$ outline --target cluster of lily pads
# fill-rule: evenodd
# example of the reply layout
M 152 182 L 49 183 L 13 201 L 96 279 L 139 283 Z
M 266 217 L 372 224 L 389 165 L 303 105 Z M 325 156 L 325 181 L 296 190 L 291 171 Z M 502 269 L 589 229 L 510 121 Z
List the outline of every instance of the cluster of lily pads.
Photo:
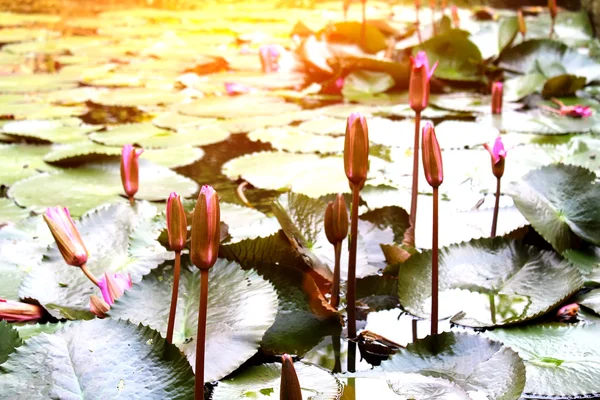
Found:
M 509 10 L 447 8 L 444 4 L 397 6 L 368 1 L 362 9 L 340 2 L 319 4 L 311 9 L 275 8 L 275 3 L 207 4 L 198 11 L 130 10 L 68 19 L 48 15 L 0 13 L 0 160 L 3 191 L 0 209 L 0 347 L 0 398 L 192 398 L 200 351 L 204 347 L 203 394 L 215 400 L 264 397 L 336 399 L 391 398 L 577 398 L 600 396 L 600 349 L 597 338 L 600 333 L 600 217 L 597 180 L 600 122 L 600 45 L 584 12 L 569 12 L 556 7 Z M 207 246 L 206 225 L 192 223 L 200 183 L 212 185 L 219 194 L 218 258 Z M 207 292 L 201 286 L 202 267 L 211 264 Z M 205 339 L 200 331 L 205 306 Z

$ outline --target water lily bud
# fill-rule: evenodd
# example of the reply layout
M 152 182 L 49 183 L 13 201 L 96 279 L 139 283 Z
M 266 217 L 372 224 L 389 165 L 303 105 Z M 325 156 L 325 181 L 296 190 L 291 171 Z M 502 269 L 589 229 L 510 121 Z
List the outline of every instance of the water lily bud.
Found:
M 425 176 L 429 184 L 434 188 L 439 187 L 443 181 L 443 167 L 441 150 L 437 140 L 434 127 L 428 122 L 422 130 L 422 159 Z
M 368 126 L 365 118 L 358 113 L 352 113 L 348 118 L 346 127 L 344 151 L 344 162 L 345 172 L 348 179 L 352 184 L 357 185 L 359 189 L 363 187 L 367 177 L 368 167 L 369 140 L 368 135 Z
M 524 37 L 525 37 L 527 29 L 526 30 L 526 25 L 523 13 L 524 12 L 520 9 L 519 9 L 517 14 L 519 29 L 520 34 Z
M 43 217 L 49 228 L 57 244 L 59 250 L 65 261 L 68 265 L 76 266 L 80 267 L 86 263 L 88 258 L 88 253 L 82 240 L 76 228 L 67 208 L 57 207 L 52 208 L 48 208 Z
M 492 85 L 492 114 L 502 114 L 503 98 L 503 82 L 494 82 Z
M 454 5 L 452 5 L 451 8 L 451 14 L 454 27 L 454 28 L 458 29 L 460 26 L 460 20 L 457 7 Z
M 209 269 L 214 265 L 217 259 L 218 255 L 220 240 L 220 209 L 218 196 L 216 191 L 211 186 L 205 185 L 201 189 L 194 212 L 191 231 L 191 246 L 190 251 L 193 264 L 200 269 Z
M 329 242 L 334 245 L 339 242 L 341 242 L 347 237 L 348 231 L 348 215 L 345 200 L 342 194 L 337 194 L 335 202 L 331 201 L 329 202 L 325 212 L 324 224 L 325 226 L 325 232 Z
M 98 280 L 98 285 L 101 290 L 102 295 L 104 300 L 109 306 L 113 304 L 115 300 L 122 296 L 124 292 L 132 287 L 132 282 L 129 274 L 126 275 L 118 273 L 110 274 L 105 272 L 101 279 Z
M 557 7 L 557 1 L 555 0 L 548 0 L 548 8 L 552 19 L 555 19 L 557 15 L 558 10 Z
M 302 394 L 301 389 L 297 375 L 294 367 L 292 358 L 289 355 L 285 354 L 282 357 L 282 371 L 280 389 L 280 400 L 302 400 Z
M 23 322 L 41 319 L 43 313 L 42 308 L 36 305 L 15 301 L 0 299 L 0 320 L 4 320 L 8 322 Z
M 505 164 L 506 153 L 502 140 L 500 136 L 498 136 L 494 144 L 493 148 L 486 144 L 483 145 L 487 149 L 491 156 L 493 174 L 499 179 L 503 176 Z
M 270 73 L 275 72 L 279 70 L 279 60 L 281 56 L 281 51 L 280 46 L 275 45 L 271 44 L 272 45 L 263 45 L 259 50 L 259 54 L 263 73 Z
M 415 57 L 411 57 L 412 69 L 409 84 L 409 102 L 412 109 L 416 112 L 422 112 L 428 105 L 430 90 L 430 80 L 438 64 L 437 61 L 430 70 L 429 65 L 429 61 L 427 55 L 424 51 L 419 51 Z
M 122 182 L 124 190 L 128 197 L 132 200 L 139 187 L 139 165 L 138 158 L 143 153 L 143 149 L 137 149 L 129 144 L 123 146 L 120 168 Z
M 562 322 L 576 322 L 578 313 L 580 309 L 579 305 L 577 303 L 574 303 L 563 306 L 557 312 L 557 319 Z
M 185 212 L 179 195 L 172 191 L 167 202 L 167 208 L 166 215 L 169 244 L 172 251 L 180 252 L 185 246 L 187 235 L 187 221 Z
M 106 317 L 106 313 L 110 310 L 110 306 L 102 299 L 94 295 L 90 295 L 90 311 L 94 314 L 100 318 L 104 318 Z

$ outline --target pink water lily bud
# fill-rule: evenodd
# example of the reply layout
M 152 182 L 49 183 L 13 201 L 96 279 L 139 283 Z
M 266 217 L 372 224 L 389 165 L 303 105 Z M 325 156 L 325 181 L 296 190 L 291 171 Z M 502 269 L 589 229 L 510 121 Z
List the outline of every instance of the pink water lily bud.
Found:
M 502 140 L 499 135 L 496 139 L 492 148 L 488 144 L 484 144 L 484 146 L 489 153 L 491 157 L 492 167 L 493 174 L 499 179 L 503 176 L 505 165 L 505 160 L 507 153 L 504 147 Z
M 4 320 L 8 322 L 22 322 L 38 320 L 42 317 L 43 309 L 39 306 L 22 302 L 0 299 L 0 320 Z
M 443 171 L 442 154 L 435 132 L 433 125 L 429 123 L 426 123 L 422 130 L 422 155 L 423 167 L 426 179 L 433 188 L 439 187 L 443 181 Z
M 411 57 L 412 69 L 409 84 L 409 102 L 412 109 L 416 112 L 422 112 L 428 105 L 430 90 L 430 80 L 433 75 L 438 63 L 435 63 L 432 68 L 429 68 L 429 61 L 427 55 L 424 51 L 419 51 L 415 57 Z
M 557 1 L 555 0 L 548 0 L 548 8 L 552 19 L 555 19 L 557 15 L 558 10 L 557 5 Z
M 139 163 L 138 158 L 143 153 L 143 149 L 136 149 L 131 143 L 123 146 L 120 166 L 121 178 L 124 190 L 132 203 L 134 195 L 137 193 L 139 186 Z
M 129 274 L 113 273 L 104 273 L 102 277 L 98 281 L 98 285 L 100 289 L 104 300 L 109 306 L 113 304 L 115 300 L 122 296 L 124 292 L 132 287 L 132 282 Z
M 556 315 L 558 320 L 562 322 L 576 322 L 577 318 L 580 308 L 577 303 L 572 303 L 562 307 L 558 310 Z
M 292 358 L 289 355 L 285 354 L 282 357 L 282 371 L 280 389 L 280 400 L 303 400 L 300 384 L 294 367 Z
M 454 28 L 458 29 L 460 26 L 460 19 L 456 5 L 452 5 L 451 8 L 451 14 Z
M 279 60 L 281 56 L 281 52 L 279 46 L 275 45 L 265 45 L 259 48 L 259 54 L 263 73 L 270 73 L 275 72 L 279 70 Z
M 170 247 L 172 251 L 180 252 L 185 246 L 187 238 L 187 221 L 185 212 L 179 195 L 172 191 L 167 202 L 167 207 L 166 214 L 168 238 Z
M 106 313 L 110 310 L 110 307 L 107 302 L 97 296 L 91 294 L 90 299 L 90 311 L 94 314 L 100 318 L 104 318 L 106 317 Z
M 68 265 L 76 266 L 80 267 L 86 263 L 88 258 L 88 252 L 76 228 L 67 208 L 58 207 L 48 208 L 43 217 L 49 228 L 57 244 L 59 250 L 63 258 Z
M 326 209 L 324 221 L 325 228 L 325 232 L 329 242 L 334 245 L 345 240 L 348 234 L 348 214 L 345 200 L 343 194 L 337 194 L 335 201 L 330 201 Z
M 368 129 L 367 123 L 365 117 L 360 115 L 360 113 L 352 113 L 347 120 L 345 136 L 344 155 L 344 162 L 345 172 L 348 179 L 352 184 L 362 188 L 367 178 L 369 146 Z
M 502 114 L 503 98 L 503 82 L 494 82 L 492 85 L 492 114 Z
M 566 106 L 563 102 L 555 98 L 551 98 L 552 101 L 560 107 L 557 109 L 552 107 L 544 106 L 539 106 L 544 109 L 563 116 L 567 116 L 573 118 L 586 118 L 592 116 L 592 111 L 590 106 L 585 106 L 578 104 L 570 106 Z
M 225 82 L 224 85 L 226 93 L 231 96 L 242 94 L 244 94 L 250 92 L 251 90 L 250 88 L 244 85 L 236 83 L 229 82 Z
M 190 253 L 193 264 L 200 269 L 209 269 L 214 265 L 217 260 L 220 242 L 220 207 L 217 193 L 211 186 L 205 185 L 201 188 L 194 211 L 191 231 L 191 244 Z

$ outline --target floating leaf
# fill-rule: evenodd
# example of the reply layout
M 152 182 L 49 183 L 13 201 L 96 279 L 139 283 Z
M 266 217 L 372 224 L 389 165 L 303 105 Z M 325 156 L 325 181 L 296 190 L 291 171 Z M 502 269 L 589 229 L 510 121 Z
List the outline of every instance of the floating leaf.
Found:
M 226 243 L 231 244 L 248 239 L 253 239 L 261 237 L 267 237 L 279 231 L 279 224 L 274 217 L 268 217 L 259 211 L 249 208 L 230 203 L 220 202 L 220 209 L 222 221 L 228 226 L 228 232 L 231 238 Z
M 281 390 L 281 364 L 263 364 L 248 369 L 218 383 L 212 396 L 212 400 L 231 400 L 251 398 L 261 399 L 277 397 Z M 297 361 L 294 365 L 302 391 L 302 397 L 317 400 L 338 400 L 342 391 L 342 384 L 328 372 L 316 366 Z
M 10 354 L 14 352 L 16 348 L 22 345 L 22 340 L 19 336 L 17 330 L 13 329 L 11 325 L 4 321 L 0 321 L 0 365 L 4 363 L 8 358 Z
M 43 158 L 50 150 L 50 146 L 39 146 L 20 144 L 13 144 L 9 145 L 0 145 L 0 163 L 3 165 L 0 173 L 0 184 L 8 186 L 22 179 L 37 175 L 41 171 L 53 171 L 55 168 L 43 162 Z
M 52 207 L 58 204 L 69 208 L 71 215 L 78 216 L 91 209 L 105 203 L 120 200 L 124 194 L 120 176 L 120 167 L 118 162 L 105 162 L 107 163 L 87 164 L 75 169 L 63 169 L 56 173 L 50 174 L 42 174 L 19 182 L 11 187 L 9 191 L 9 197 L 13 198 L 17 204 L 37 212 L 42 212 L 47 207 Z M 175 191 L 183 197 L 189 197 L 199 189 L 196 183 L 166 168 L 155 165 L 145 160 L 140 160 L 140 179 L 139 190 L 136 194 L 135 198 L 153 201 L 165 200 L 171 191 Z M 39 191 L 39 187 L 44 187 L 44 192 Z
M 26 210 L 16 205 L 12 200 L 4 198 L 0 198 L 0 226 L 7 224 L 13 224 L 18 222 L 24 219 L 29 216 L 29 212 Z
M 26 340 L 34 336 L 44 333 L 49 334 L 53 334 L 60 329 L 64 327 L 69 325 L 72 321 L 65 321 L 67 322 L 49 323 L 44 324 L 36 323 L 35 324 L 27 323 L 13 324 L 13 326 L 18 333 L 20 338 L 23 340 Z
M 600 395 L 600 381 L 590 378 L 600 375 L 600 349 L 598 338 L 600 331 L 598 323 L 586 325 L 582 324 L 574 325 L 555 324 L 537 325 L 506 329 L 496 329 L 485 334 L 495 340 L 499 340 L 519 353 L 525 362 L 527 377 L 525 388 L 526 397 L 573 397 L 577 398 L 594 397 Z
M 57 74 L 13 74 L 9 75 L 4 75 L 0 76 L 0 92 L 5 93 L 20 93 L 43 92 L 70 89 L 76 87 L 77 83 L 73 79 Z
M 253 141 L 260 141 L 266 143 L 270 143 L 274 149 L 303 153 L 319 153 L 323 154 L 330 153 L 341 153 L 344 148 L 344 137 L 333 137 L 305 132 L 296 127 L 287 126 L 289 127 L 274 127 L 252 131 L 248 134 L 248 138 Z
M 221 97 L 203 98 L 190 103 L 179 106 L 178 111 L 183 114 L 200 117 L 227 118 L 234 118 L 264 116 L 276 116 L 282 114 L 301 110 L 299 106 L 295 104 L 285 102 L 278 97 L 245 95 L 246 96 L 230 97 L 231 96 Z
M 401 349 L 387 361 L 382 362 L 381 369 L 387 373 L 417 373 L 424 376 L 443 379 L 455 384 L 465 392 L 476 391 L 490 399 L 514 399 L 519 398 L 525 386 L 525 365 L 516 352 L 498 342 L 492 341 L 482 336 L 462 333 L 445 332 L 438 335 L 426 337 Z M 388 379 L 388 383 L 398 389 L 403 388 L 406 377 L 399 376 L 400 380 Z M 447 385 L 443 385 L 443 390 L 448 390 Z M 396 394 L 407 395 L 397 391 Z
M 98 209 L 84 216 L 76 226 L 89 253 L 87 266 L 91 273 L 100 278 L 104 272 L 130 274 L 134 286 L 139 283 L 143 276 L 167 259 L 172 258 L 172 253 L 168 252 L 157 240 L 163 227 L 156 224 L 153 220 L 157 212 L 155 207 L 145 202 L 137 202 L 134 207 L 121 203 Z M 67 265 L 54 243 L 44 255 L 44 259 L 38 268 L 34 268 L 23 282 L 19 294 L 21 298 L 31 298 L 36 300 L 54 316 L 60 318 L 74 319 L 93 316 L 89 311 L 89 295 L 101 296 L 100 291 L 78 268 Z
M 583 295 L 578 297 L 578 303 L 581 305 L 591 309 L 596 313 L 600 315 L 600 289 L 595 289 Z
M 238 264 L 220 259 L 209 272 L 209 294 L 206 333 L 206 363 L 205 378 L 207 382 L 221 379 L 235 370 L 255 353 L 264 334 L 274 322 L 277 306 L 276 292 L 270 284 L 253 271 L 243 271 Z M 125 293 L 111 308 L 110 316 L 146 325 L 166 335 L 170 304 L 168 300 L 172 291 L 172 270 L 163 268 L 153 272 Z M 200 271 L 189 262 L 181 269 L 179 294 L 173 341 L 186 355 L 191 365 L 195 362 L 196 342 L 200 293 Z
M 3 389 L 3 395 L 10 397 L 25 397 L 30 399 L 55 398 L 72 399 L 86 397 L 104 398 L 117 396 L 128 397 L 142 397 L 146 399 L 186 399 L 194 395 L 194 378 L 190 366 L 173 345 L 166 343 L 159 333 L 149 328 L 111 319 L 96 320 L 74 323 L 53 335 L 39 335 L 30 339 L 0 367 L 0 385 Z M 47 354 L 42 359 L 39 354 Z
M 499 22 L 498 45 L 498 49 L 501 54 L 503 50 L 511 45 L 514 40 L 519 32 L 519 25 L 517 17 L 513 16 L 501 18 Z
M 475 327 L 489 327 L 516 323 L 531 319 L 543 314 L 560 303 L 583 286 L 583 280 L 578 270 L 554 253 L 517 242 L 497 238 L 477 240 L 440 249 L 439 266 L 439 274 L 440 318 L 452 317 L 452 321 L 458 324 Z M 413 256 L 400 266 L 399 279 L 399 295 L 401 304 L 412 314 L 425 318 L 429 317 L 431 309 L 431 250 Z
M 47 143 L 66 143 L 87 141 L 87 134 L 102 128 L 102 126 L 84 124 L 79 118 L 66 118 L 65 119 L 49 120 L 29 120 L 10 122 L 2 126 L 2 132 L 8 135 L 21 139 L 27 139 Z
M 106 106 L 133 107 L 139 107 L 161 105 L 167 105 L 173 103 L 180 103 L 186 96 L 180 92 L 161 90 L 143 87 L 145 88 L 129 88 L 117 89 L 102 93 L 95 97 L 93 101 L 94 103 Z
M 598 122 L 595 117 L 583 118 L 574 118 L 555 114 L 548 111 L 534 110 L 526 113 L 522 112 L 507 112 L 500 115 L 489 115 L 478 119 L 479 123 L 495 127 L 502 132 L 515 132 L 536 134 L 543 135 L 556 135 L 572 133 L 582 133 L 591 132 Z
M 595 174 L 585 168 L 560 164 L 554 164 L 530 172 L 523 177 L 521 181 L 511 185 L 507 191 L 514 201 L 518 209 L 528 220 L 536 231 L 540 233 L 559 253 L 572 247 L 575 240 L 575 235 L 595 244 L 600 244 L 600 210 L 596 205 L 596 200 L 600 195 L 600 188 L 593 183 L 596 178 Z

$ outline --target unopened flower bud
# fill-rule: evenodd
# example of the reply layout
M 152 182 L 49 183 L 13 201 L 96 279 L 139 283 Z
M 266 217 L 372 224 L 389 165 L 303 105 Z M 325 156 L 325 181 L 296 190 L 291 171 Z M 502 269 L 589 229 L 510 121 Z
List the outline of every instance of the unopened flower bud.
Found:
M 194 211 L 191 232 L 191 244 L 190 253 L 193 264 L 200 269 L 208 269 L 212 267 L 217 260 L 220 242 L 220 209 L 218 196 L 216 191 L 210 186 L 204 185 L 201 189 Z
M 42 308 L 36 305 L 15 301 L 0 299 L 0 320 L 4 320 L 8 322 L 23 322 L 37 320 L 41 318 L 43 313 Z
M 297 375 L 294 367 L 292 358 L 289 355 L 285 354 L 282 357 L 282 371 L 280 389 L 280 400 L 302 400 L 302 394 L 301 389 Z
M 97 296 L 91 294 L 90 299 L 90 311 L 94 314 L 100 318 L 104 318 L 106 317 L 106 313 L 110 310 L 110 306 L 102 299 Z
M 88 253 L 67 208 L 57 207 L 48 208 L 43 217 L 49 228 L 57 244 L 59 250 L 65 261 L 68 265 L 76 266 L 80 267 L 86 263 L 88 258 Z
M 187 238 L 187 221 L 185 212 L 179 195 L 172 191 L 167 202 L 167 209 L 166 214 L 168 238 L 170 247 L 172 251 L 180 252 L 185 246 Z
M 347 237 L 348 231 L 348 215 L 345 200 L 342 194 L 337 194 L 335 201 L 330 201 L 326 209 L 324 221 L 326 235 L 330 243 L 335 245 L 336 243 L 341 242 Z
M 506 153 L 502 140 L 500 136 L 498 136 L 494 143 L 493 148 L 486 144 L 483 145 L 490 154 L 492 163 L 492 170 L 494 175 L 499 179 L 503 176 L 505 164 Z
M 129 144 L 123 146 L 121 160 L 120 170 L 123 187 L 125 192 L 131 201 L 133 202 L 133 196 L 137 193 L 139 186 L 139 165 L 138 158 L 143 153 L 143 149 L 137 149 Z
M 409 102 L 412 109 L 416 112 L 422 112 L 428 105 L 430 90 L 430 80 L 438 64 L 437 61 L 430 70 L 429 65 L 429 61 L 427 55 L 424 51 L 419 51 L 415 57 L 411 57 L 412 66 L 409 84 Z
M 503 98 L 503 82 L 494 82 L 492 85 L 492 114 L 502 114 Z
M 344 165 L 346 175 L 351 184 L 358 186 L 359 189 L 363 187 L 367 177 L 368 167 L 369 142 L 367 122 L 365 118 L 358 113 L 352 113 L 347 120 L 345 136 L 344 157 Z
M 434 127 L 428 122 L 422 130 L 422 159 L 425 176 L 429 184 L 434 188 L 439 187 L 443 181 L 443 167 L 441 150 L 437 140 Z

